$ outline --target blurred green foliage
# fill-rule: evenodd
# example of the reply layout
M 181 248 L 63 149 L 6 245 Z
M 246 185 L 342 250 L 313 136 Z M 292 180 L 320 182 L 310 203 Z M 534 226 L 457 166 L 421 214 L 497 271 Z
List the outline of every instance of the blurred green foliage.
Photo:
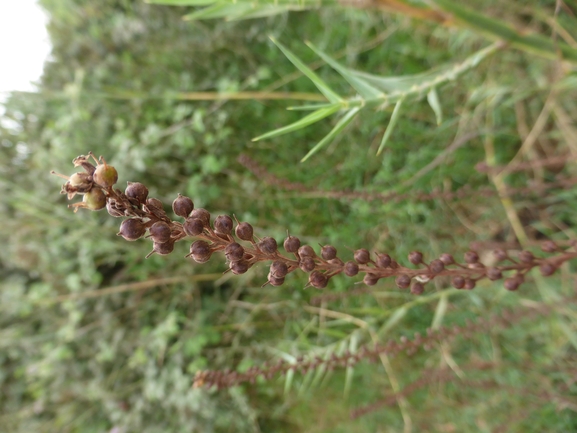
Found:
M 316 193 L 285 192 L 260 181 L 236 161 L 244 152 L 278 177 L 319 189 L 391 192 L 454 190 L 466 184 L 474 190 L 491 182 L 474 168 L 493 148 L 497 165 L 512 160 L 548 101 L 549 117 L 526 159 L 569 154 L 567 165 L 511 174 L 505 181 L 514 187 L 574 172 L 577 90 L 576 72 L 570 66 L 510 49 L 502 50 L 439 92 L 445 120 L 439 125 L 426 100 L 407 104 L 381 156 L 374 157 L 391 112 L 368 111 L 305 165 L 298 162 L 335 124 L 330 119 L 273 140 L 251 141 L 252 137 L 296 121 L 302 114 L 284 110 L 296 101 L 253 100 L 188 100 L 190 92 L 262 92 L 319 93 L 311 82 L 301 76 L 268 37 L 272 35 L 310 66 L 318 59 L 303 43 L 307 39 L 347 67 L 384 76 L 414 74 L 467 57 L 488 44 L 484 38 L 469 31 L 373 10 L 328 8 L 239 22 L 182 20 L 183 9 L 126 0 L 40 0 L 49 15 L 53 50 L 37 94 L 15 93 L 6 101 L 0 125 L 0 182 L 3 247 L 0 251 L 0 430 L 8 432 L 160 432 L 409 431 L 467 432 L 490 431 L 569 431 L 576 430 L 574 368 L 577 342 L 575 306 L 566 305 L 549 318 L 453 342 L 415 356 L 393 358 L 388 366 L 361 363 L 352 370 L 294 376 L 289 388 L 284 378 L 220 391 L 190 388 L 195 372 L 204 368 L 245 369 L 271 359 L 317 354 L 324 356 L 372 343 L 369 329 L 384 340 L 423 331 L 433 323 L 457 323 L 509 306 L 567 295 L 575 289 L 574 264 L 564 266 L 556 277 L 543 281 L 538 275 L 513 295 L 497 284 L 482 283 L 475 291 L 442 297 L 443 283 L 429 289 L 420 302 L 396 289 L 392 281 L 381 281 L 372 292 L 323 301 L 322 307 L 342 314 L 341 319 L 310 313 L 311 299 L 324 293 L 344 294 L 359 286 L 344 278 L 333 278 L 326 292 L 304 290 L 305 276 L 291 275 L 280 288 L 262 287 L 268 269 L 259 267 L 242 276 L 222 275 L 224 263 L 216 258 L 202 266 L 183 259 L 187 247 L 178 244 L 172 256 L 144 258 L 151 245 L 143 240 L 131 244 L 115 236 L 119 222 L 105 213 L 71 212 L 58 192 L 60 181 L 48 175 L 51 169 L 70 174 L 72 157 L 92 151 L 117 167 L 121 182 L 141 181 L 167 206 L 179 192 L 191 196 L 197 206 L 253 223 L 257 234 L 283 239 L 287 230 L 309 244 L 334 244 L 344 258 L 348 248 L 366 247 L 402 258 L 417 248 L 430 258 L 444 252 L 461 255 L 472 241 L 514 241 L 515 235 L 499 198 L 472 195 L 462 200 L 368 202 L 327 199 Z M 513 205 L 529 238 L 575 239 L 575 190 L 516 197 Z M 493 379 L 494 387 L 469 387 L 456 380 L 414 392 L 404 402 L 350 421 L 349 410 L 366 405 L 417 379 L 426 368 L 478 362 L 492 362 L 494 368 L 465 370 L 468 379 Z M 549 36 L 555 2 L 508 4 L 499 18 Z M 340 94 L 354 96 L 351 87 L 327 66 L 315 71 Z M 558 37 L 575 38 L 575 17 L 563 9 L 558 20 L 569 33 Z M 458 137 L 473 137 L 446 153 L 437 165 L 425 170 Z M 561 393 L 564 399 L 542 402 L 540 390 Z M 493 13 L 502 2 L 475 2 Z M 366 321 L 367 328 L 359 328 L 345 317 Z

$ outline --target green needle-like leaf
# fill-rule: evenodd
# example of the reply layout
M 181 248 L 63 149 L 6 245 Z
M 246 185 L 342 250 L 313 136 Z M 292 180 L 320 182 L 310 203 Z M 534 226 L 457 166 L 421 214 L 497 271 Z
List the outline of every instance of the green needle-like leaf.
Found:
M 356 114 L 360 111 L 361 107 L 355 107 L 347 112 L 337 123 L 333 129 L 318 143 L 301 159 L 301 162 L 305 162 L 309 158 L 324 146 L 333 140 L 336 136 L 339 133 L 351 122 Z
M 436 116 L 436 121 L 439 126 L 442 122 L 442 110 L 436 89 L 433 86 L 429 92 L 428 92 L 427 96 L 427 100 L 429 104 L 433 110 Z
M 167 5 L 178 6 L 201 6 L 210 4 L 214 3 L 219 0 L 143 0 L 146 2 L 144 3 L 155 4 Z
M 384 135 L 376 155 L 380 155 L 389 138 L 393 131 L 399 117 L 400 109 L 404 100 L 405 99 L 400 99 L 396 104 L 387 127 Z
M 330 102 L 343 102 L 343 99 L 336 93 L 315 73 L 297 57 L 290 51 L 274 38 L 271 37 L 271 39 L 281 50 L 285 55 L 302 73 L 308 77 Z
M 257 141 L 263 139 L 281 135 L 297 130 L 301 129 L 307 126 L 333 114 L 341 108 L 341 104 L 333 104 L 327 107 L 319 109 L 305 117 L 296 122 L 269 132 L 252 139 L 252 141 Z

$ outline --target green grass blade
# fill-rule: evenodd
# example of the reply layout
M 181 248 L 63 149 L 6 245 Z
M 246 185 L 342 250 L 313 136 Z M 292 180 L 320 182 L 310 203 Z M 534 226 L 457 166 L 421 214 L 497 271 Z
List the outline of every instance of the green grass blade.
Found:
M 329 103 L 322 103 L 320 104 L 310 104 L 299 106 L 291 106 L 287 107 L 287 110 L 296 111 L 304 111 L 317 110 L 323 108 L 331 107 L 335 104 Z
M 328 64 L 343 76 L 356 91 L 365 99 L 375 99 L 383 96 L 383 92 L 380 90 L 372 86 L 367 82 L 356 75 L 349 69 L 341 65 L 325 53 L 316 47 L 311 43 L 307 41 L 307 45 L 320 57 Z
M 386 144 L 396 125 L 400 113 L 400 109 L 404 100 L 405 99 L 399 99 L 396 104 L 387 127 L 384 135 L 376 155 L 380 155 Z
M 297 57 L 290 51 L 274 38 L 271 37 L 271 39 L 281 50 L 285 55 L 302 73 L 308 77 L 330 102 L 336 103 L 337 102 L 343 102 L 343 99 L 337 94 L 315 73 Z
M 231 4 L 225 3 L 216 3 L 212 5 L 184 16 L 183 19 L 193 21 L 191 20 L 208 19 L 227 18 L 237 16 L 243 13 L 249 12 L 252 7 L 250 4 L 242 3 Z
M 144 0 L 145 3 L 154 4 L 164 5 L 179 6 L 203 6 L 215 3 L 215 2 L 219 0 Z
M 252 139 L 252 141 L 257 141 L 263 139 L 281 135 L 301 129 L 307 126 L 333 114 L 341 108 L 341 104 L 333 104 L 327 107 L 319 109 L 303 118 L 298 121 L 291 124 L 266 133 L 257 137 Z
M 360 111 L 361 107 L 355 107 L 347 112 L 337 123 L 333 129 L 318 143 L 301 159 L 301 162 L 305 162 L 309 158 L 324 146 L 333 140 L 336 136 L 339 133 L 352 121 L 356 114 Z
M 442 110 L 436 89 L 433 86 L 429 92 L 428 92 L 427 96 L 427 100 L 434 112 L 436 117 L 436 122 L 439 126 L 442 122 Z

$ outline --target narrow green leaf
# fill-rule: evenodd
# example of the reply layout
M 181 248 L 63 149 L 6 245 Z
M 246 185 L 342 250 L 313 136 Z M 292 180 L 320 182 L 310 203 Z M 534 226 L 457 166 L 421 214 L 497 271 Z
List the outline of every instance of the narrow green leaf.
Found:
M 239 20 L 260 18 L 272 16 L 280 14 L 289 11 L 299 11 L 305 9 L 299 6 L 281 5 L 270 5 L 269 4 L 256 6 L 252 5 L 251 9 L 245 11 L 241 13 L 235 15 L 227 16 L 227 20 Z
M 409 310 L 409 309 L 403 306 L 395 310 L 395 311 L 383 326 L 379 329 L 378 333 L 377 333 L 379 337 L 383 337 L 387 332 L 395 326 L 402 320 Z
M 290 51 L 274 38 L 272 36 L 271 39 L 279 48 L 292 63 L 304 74 L 308 77 L 330 102 L 336 103 L 337 102 L 343 102 L 343 99 L 337 94 L 315 73 L 299 59 Z
M 400 99 L 396 104 L 387 127 L 384 135 L 376 155 L 380 155 L 386 144 L 396 124 L 399 117 L 400 109 L 404 100 L 405 99 Z
M 432 87 L 430 91 L 428 92 L 427 96 L 427 100 L 429 104 L 435 113 L 437 125 L 440 125 L 442 122 L 442 110 L 435 87 Z
M 285 377 L 284 393 L 286 396 L 289 392 L 292 385 L 292 383 L 294 376 L 294 371 L 293 369 L 289 369 L 286 374 Z
M 301 162 L 304 162 L 324 146 L 333 140 L 336 136 L 339 133 L 351 122 L 356 114 L 360 111 L 361 107 L 355 107 L 347 112 L 337 123 L 333 129 L 319 142 L 301 159 Z
M 372 99 L 384 96 L 382 90 L 380 90 L 372 86 L 367 82 L 356 75 L 349 69 L 341 65 L 325 53 L 316 47 L 311 42 L 307 42 L 308 46 L 329 65 L 343 76 L 356 91 L 365 99 Z
M 321 108 L 325 108 L 333 106 L 335 104 L 329 103 L 321 103 L 317 104 L 310 104 L 299 106 L 291 106 L 287 107 L 287 110 L 296 111 L 303 111 L 316 110 Z
M 441 325 L 448 307 L 448 294 L 444 293 L 440 298 L 436 308 L 435 313 L 431 327 L 434 329 L 438 329 Z
M 144 0 L 145 3 L 154 4 L 166 5 L 179 6 L 197 6 L 206 5 L 214 3 L 219 0 Z
M 341 104 L 334 104 L 328 107 L 319 109 L 294 123 L 277 129 L 266 133 L 257 137 L 252 139 L 252 141 L 257 141 L 263 139 L 281 135 L 301 129 L 307 126 L 333 114 L 341 108 Z
M 233 4 L 223 3 L 215 3 L 215 4 L 194 12 L 183 17 L 184 20 L 212 19 L 221 18 L 226 18 L 230 16 L 235 16 L 248 11 L 253 7 L 249 4 L 245 3 L 237 3 Z

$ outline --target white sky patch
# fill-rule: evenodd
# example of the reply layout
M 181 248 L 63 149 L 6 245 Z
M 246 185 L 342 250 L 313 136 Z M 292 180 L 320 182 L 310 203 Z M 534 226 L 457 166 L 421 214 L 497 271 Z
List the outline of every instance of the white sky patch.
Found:
M 9 91 L 35 91 L 34 82 L 38 82 L 42 74 L 43 66 L 49 55 L 51 48 L 46 29 L 47 17 L 35 0 L 0 0 L 0 102 L 6 99 Z

